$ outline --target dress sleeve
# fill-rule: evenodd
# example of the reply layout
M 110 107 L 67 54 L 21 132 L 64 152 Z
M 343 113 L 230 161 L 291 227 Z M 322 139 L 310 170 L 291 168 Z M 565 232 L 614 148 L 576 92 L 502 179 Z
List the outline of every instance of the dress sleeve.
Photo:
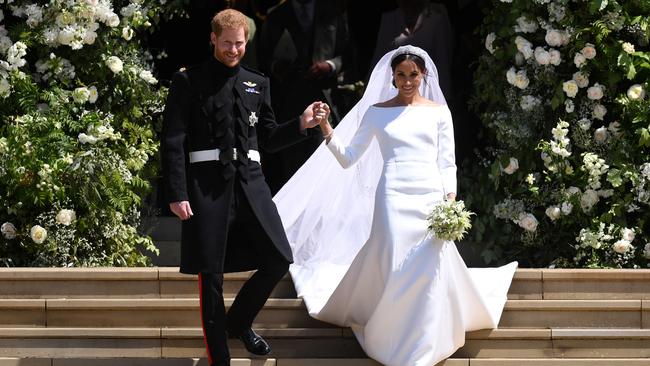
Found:
M 452 117 L 449 109 L 445 108 L 445 110 L 442 114 L 438 124 L 438 153 L 437 164 L 441 176 L 445 195 L 449 193 L 457 193 L 457 176 L 456 178 L 457 169 L 455 161 L 455 150 L 454 135 Z
M 342 167 L 347 169 L 348 168 L 356 163 L 367 149 L 375 134 L 372 122 L 368 120 L 368 113 L 366 112 L 363 117 L 359 127 L 348 146 L 346 146 L 337 138 L 336 133 L 333 134 L 327 146 Z

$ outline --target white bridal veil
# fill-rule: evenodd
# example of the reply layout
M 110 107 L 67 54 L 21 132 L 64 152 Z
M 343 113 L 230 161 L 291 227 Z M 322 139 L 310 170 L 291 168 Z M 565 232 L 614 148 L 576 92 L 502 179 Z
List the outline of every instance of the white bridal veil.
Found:
M 290 270 L 299 296 L 305 298 L 305 294 L 326 291 L 331 293 L 332 289 L 322 287 L 339 281 L 332 281 L 332 276 L 342 277 L 356 255 L 369 237 L 376 189 L 383 164 L 383 159 L 375 139 L 357 164 L 348 169 L 343 169 L 323 143 L 274 197 L 280 215 L 294 255 L 294 262 Z M 342 120 L 334 130 L 336 135 L 346 146 L 355 134 L 367 109 L 374 104 L 388 100 L 398 93 L 392 82 L 391 63 L 393 56 L 405 53 L 417 55 L 423 58 L 426 64 L 426 76 L 420 87 L 421 95 L 440 104 L 447 104 L 439 86 L 437 70 L 429 55 L 422 49 L 411 46 L 403 46 L 384 55 L 374 68 L 364 94 L 360 100 Z M 307 304 L 310 309 L 320 309 L 320 304 Z M 327 276 L 327 281 L 318 280 Z

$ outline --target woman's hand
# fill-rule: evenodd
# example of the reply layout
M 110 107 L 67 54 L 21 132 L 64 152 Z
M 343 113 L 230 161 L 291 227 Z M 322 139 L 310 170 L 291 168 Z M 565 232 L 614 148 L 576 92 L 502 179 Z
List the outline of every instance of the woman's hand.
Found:
M 333 129 L 330 124 L 328 120 L 330 115 L 330 109 L 328 104 L 321 102 L 317 102 L 314 107 L 314 119 L 319 122 L 320 127 L 324 137 L 328 143 L 333 133 Z

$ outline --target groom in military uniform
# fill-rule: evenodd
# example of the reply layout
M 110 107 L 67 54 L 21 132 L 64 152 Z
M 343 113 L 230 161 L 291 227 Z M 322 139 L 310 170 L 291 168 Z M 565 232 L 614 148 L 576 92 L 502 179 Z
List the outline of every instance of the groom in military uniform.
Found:
M 292 254 L 279 216 L 261 169 L 258 147 L 273 152 L 307 138 L 311 127 L 316 125 L 312 103 L 301 115 L 283 124 L 277 124 L 271 107 L 269 81 L 264 75 L 240 65 L 240 61 L 244 55 L 249 30 L 246 17 L 236 10 L 228 9 L 217 13 L 212 22 L 211 42 L 214 46 L 214 57 L 202 64 L 174 73 L 165 111 L 161 148 L 164 180 L 171 211 L 182 220 L 181 273 L 198 274 L 202 321 L 210 366 L 230 365 L 227 336 L 239 338 L 249 352 L 260 355 L 268 354 L 271 350 L 267 343 L 251 329 L 254 318 L 262 308 L 277 282 L 285 275 L 292 260 Z M 243 286 L 226 315 L 223 296 L 223 272 L 257 270 Z

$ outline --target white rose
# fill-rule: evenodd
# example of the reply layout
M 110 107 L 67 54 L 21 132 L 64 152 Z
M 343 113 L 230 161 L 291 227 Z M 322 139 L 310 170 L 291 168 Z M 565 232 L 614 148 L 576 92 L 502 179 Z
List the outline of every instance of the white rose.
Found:
M 88 88 L 89 93 L 88 102 L 92 103 L 93 104 L 97 101 L 98 97 L 98 92 L 96 87 L 94 86 L 90 86 L 92 87 Z
M 522 53 L 525 59 L 530 59 L 533 55 L 532 43 L 520 36 L 515 37 L 515 43 L 517 47 L 518 51 Z
M 564 38 L 562 34 L 562 32 L 556 30 L 550 29 L 551 30 L 547 30 L 547 32 L 545 36 L 545 40 L 549 46 L 556 47 L 562 46 L 564 42 Z
M 585 118 L 583 118 L 577 122 L 579 127 L 580 128 L 584 131 L 586 131 L 590 129 L 592 123 L 589 119 Z
M 12 223 L 8 222 L 4 222 L 0 228 L 0 230 L 4 237 L 9 240 L 14 239 L 17 235 L 15 226 Z
M 492 33 L 489 33 L 486 37 L 485 44 L 485 48 L 492 54 L 494 53 L 495 49 L 493 46 L 493 43 L 496 39 L 496 35 L 493 31 Z
M 603 96 L 603 89 L 601 85 L 597 83 L 587 89 L 587 95 L 589 99 L 594 100 L 600 100 Z
M 561 210 L 563 214 L 567 215 L 571 213 L 573 208 L 573 204 L 569 202 L 563 202 L 561 206 Z
M 599 197 L 596 191 L 595 191 L 591 189 L 588 189 L 582 194 L 580 203 L 582 208 L 584 212 L 586 212 L 590 211 L 593 206 L 599 201 Z
M 90 45 L 94 44 L 95 41 L 97 37 L 97 33 L 94 31 L 90 31 L 90 30 L 85 32 L 83 42 L 86 44 Z
M 515 86 L 520 89 L 526 89 L 528 86 L 530 81 L 527 76 L 525 70 L 520 70 L 517 74 L 515 78 Z
M 513 174 L 514 172 L 518 170 L 519 166 L 518 163 L 518 159 L 511 157 L 509 162 L 508 166 L 502 169 L 502 171 L 509 175 Z
M 620 254 L 624 254 L 633 249 L 633 247 L 630 243 L 629 241 L 623 240 L 619 240 L 612 245 L 612 248 L 615 252 Z
M 122 37 L 126 40 L 128 41 L 131 40 L 134 34 L 134 31 L 129 27 L 127 26 L 122 29 Z
M 566 99 L 565 102 L 565 109 L 567 113 L 571 113 L 574 112 L 575 108 L 575 107 L 574 103 L 572 99 Z
M 69 26 L 65 26 L 64 28 L 59 31 L 57 39 L 58 42 L 63 45 L 69 45 L 74 39 L 74 30 L 73 28 Z
M 577 94 L 579 88 L 577 84 L 574 80 L 570 80 L 563 83 L 563 90 L 569 98 L 574 98 Z
M 631 100 L 643 100 L 645 97 L 645 91 L 642 85 L 638 84 L 633 84 L 635 85 L 630 86 L 627 92 L 627 97 Z
M 123 64 L 122 60 L 115 56 L 110 56 L 106 61 L 106 65 L 110 68 L 112 72 L 117 73 L 115 74 L 120 73 L 123 69 Z
M 585 88 L 589 85 L 589 81 L 588 74 L 579 71 L 575 73 L 574 72 L 572 79 L 572 80 L 576 81 L 577 85 L 581 88 Z
M 68 226 L 76 220 L 76 214 L 74 210 L 66 209 L 62 209 L 57 213 L 56 218 L 56 222 L 59 224 L 63 225 Z
M 30 232 L 30 236 L 33 241 L 37 244 L 40 244 L 44 242 L 47 237 L 47 232 L 44 228 L 39 225 L 35 225 L 31 228 Z
M 79 87 L 74 90 L 72 94 L 73 99 L 76 103 L 81 104 L 82 104 L 88 101 L 89 99 L 90 94 L 89 90 L 85 87 Z
M 634 240 L 635 236 L 635 232 L 633 229 L 625 228 L 621 231 L 622 239 L 627 241 L 630 242 Z
M 158 82 L 157 79 L 153 76 L 151 72 L 147 70 L 143 70 L 139 73 L 139 77 L 144 80 L 148 83 L 151 84 L 155 84 Z
M 628 42 L 624 42 L 622 45 L 622 47 L 623 51 L 629 54 L 631 54 L 635 52 L 635 48 L 634 45 Z
M 506 76 L 506 78 L 509 84 L 514 85 L 515 85 L 516 75 L 516 69 L 513 67 L 512 67 L 507 71 Z
M 541 47 L 537 47 L 534 52 L 534 56 L 536 61 L 541 65 L 547 65 L 551 62 L 551 57 L 548 51 L 547 51 Z
M 116 27 L 120 24 L 120 20 L 117 14 L 113 13 L 111 14 L 110 14 L 106 20 L 105 24 L 112 28 Z
M 606 127 L 602 126 L 594 131 L 594 139 L 597 143 L 602 144 L 606 141 L 609 135 L 609 134 Z
M 521 213 L 518 219 L 518 225 L 527 231 L 531 232 L 535 232 L 537 228 L 538 224 L 538 221 L 533 214 L 527 213 Z
M 550 59 L 550 63 L 553 65 L 557 66 L 560 65 L 562 59 L 561 58 L 561 54 L 558 50 L 552 49 L 550 50 L 549 51 Z
M 596 104 L 594 107 L 592 114 L 592 117 L 596 119 L 603 120 L 605 115 L 606 115 L 607 111 L 606 107 L 600 104 Z
M 580 53 L 576 53 L 576 54 L 574 57 L 574 63 L 577 68 L 579 68 L 586 63 L 586 58 Z
M 545 213 L 553 222 L 561 217 L 561 210 L 559 207 L 555 206 L 551 206 L 546 209 Z
M 596 50 L 594 45 L 589 43 L 587 44 L 586 44 L 580 52 L 586 59 L 593 59 L 596 55 Z

